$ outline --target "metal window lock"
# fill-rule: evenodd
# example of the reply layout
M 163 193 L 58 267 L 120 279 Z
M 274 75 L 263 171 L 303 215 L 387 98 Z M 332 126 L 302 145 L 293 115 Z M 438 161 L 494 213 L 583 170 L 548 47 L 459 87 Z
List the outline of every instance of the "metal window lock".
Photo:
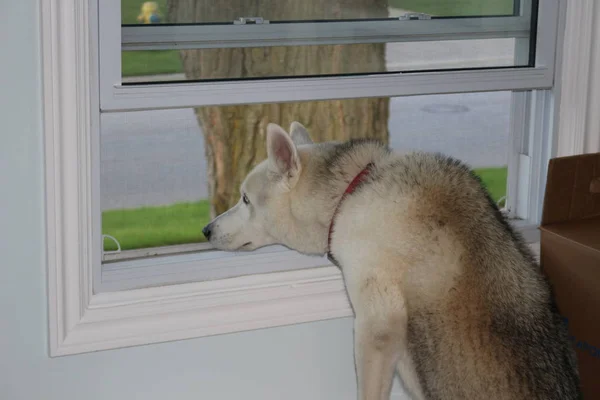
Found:
M 261 17 L 241 17 L 237 19 L 232 22 L 237 25 L 254 24 L 260 25 L 261 24 L 269 24 L 269 20 L 265 20 Z
M 404 14 L 397 19 L 402 20 L 430 20 L 432 16 L 424 13 L 407 13 L 405 14 Z

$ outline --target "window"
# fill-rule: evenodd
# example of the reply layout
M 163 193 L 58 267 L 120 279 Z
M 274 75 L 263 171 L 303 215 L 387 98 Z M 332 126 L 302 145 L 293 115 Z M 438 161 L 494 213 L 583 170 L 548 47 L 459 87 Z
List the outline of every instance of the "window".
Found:
M 513 142 L 522 139 L 526 120 L 522 118 L 511 127 L 511 109 L 523 96 L 499 89 L 523 90 L 551 86 L 544 63 L 553 56 L 536 50 L 538 2 L 504 0 L 492 6 L 482 1 L 461 2 L 358 1 L 352 6 L 334 1 L 326 8 L 302 2 L 302 6 L 274 6 L 268 2 L 246 5 L 234 2 L 228 7 L 216 7 L 209 2 L 190 0 L 139 4 L 130 0 L 100 6 L 100 68 L 100 112 L 100 182 L 102 251 L 96 290 L 105 291 L 325 266 L 329 264 L 325 258 L 306 257 L 277 246 L 239 254 L 211 251 L 200 230 L 211 219 L 237 202 L 239 185 L 250 168 L 265 157 L 264 128 L 269 121 L 287 125 L 296 118 L 308 126 L 317 141 L 372 137 L 388 142 L 395 150 L 440 150 L 480 168 L 485 182 L 512 217 L 532 218 L 516 211 L 516 191 L 507 196 L 509 182 L 519 190 L 519 150 Z M 499 80 L 488 92 L 480 93 L 483 77 L 482 73 Z M 440 79 L 430 96 L 424 80 Z M 525 77 L 533 73 L 540 77 L 533 88 Z M 317 86 L 330 86 L 325 98 Z M 302 89 L 304 98 L 294 97 Z M 285 90 L 273 90 L 274 84 Z
M 546 162 L 555 152 L 556 107 L 555 66 L 560 23 L 564 13 L 560 0 L 446 1 L 397 0 L 366 2 L 346 9 L 333 0 L 330 7 L 310 8 L 310 1 L 276 9 L 212 7 L 200 0 L 158 1 L 158 11 L 140 12 L 141 3 L 128 0 L 91 0 L 82 7 L 72 0 L 49 0 L 53 6 L 44 5 L 47 162 L 51 348 L 53 354 L 67 354 L 351 315 L 338 271 L 322 258 L 309 257 L 275 246 L 251 253 L 226 253 L 210 250 L 193 229 L 178 229 L 171 236 L 166 221 L 202 221 L 210 212 L 226 209 L 235 189 L 215 193 L 210 157 L 215 155 L 205 137 L 215 137 L 215 121 L 220 121 L 220 144 L 236 141 L 244 146 L 223 146 L 226 157 L 251 164 L 260 158 L 259 128 L 272 121 L 289 124 L 289 118 L 302 120 L 321 141 L 336 137 L 317 118 L 334 105 L 343 113 L 335 117 L 352 137 L 378 134 L 397 150 L 441 150 L 473 164 L 516 226 L 528 236 L 534 235 L 540 217 Z M 236 171 L 229 185 L 246 175 Z M 73 19 L 62 18 L 69 10 L 77 10 Z
M 296 114 L 311 115 L 309 128 L 315 141 L 344 138 L 336 132 L 345 131 L 346 137 L 365 135 L 387 142 L 392 149 L 402 152 L 414 150 L 440 151 L 469 163 L 480 175 L 496 201 L 505 206 L 509 155 L 511 92 L 474 93 L 328 101 L 265 104 L 232 108 L 235 118 L 223 112 L 223 124 L 231 130 L 218 148 L 212 147 L 198 121 L 205 110 L 177 109 L 102 114 L 100 140 L 102 229 L 104 244 L 102 279 L 103 285 L 117 287 L 125 282 L 141 287 L 148 284 L 175 283 L 188 280 L 207 280 L 328 265 L 326 258 L 305 257 L 277 245 L 248 253 L 235 254 L 211 250 L 200 230 L 211 220 L 211 203 L 220 212 L 239 200 L 238 187 L 247 170 L 265 157 L 264 127 L 267 122 L 281 114 L 283 126 L 288 126 Z M 208 185 L 220 185 L 221 195 L 212 197 Z M 221 168 L 217 164 L 216 157 L 221 159 Z M 207 158 L 207 148 L 213 155 Z
M 493 3 L 484 1 L 450 2 L 433 1 L 421 2 L 399 0 L 342 2 L 332 1 L 323 4 L 313 0 L 294 6 L 284 2 L 234 3 L 215 8 L 211 2 L 172 1 L 161 8 L 159 2 L 139 13 L 139 3 L 123 0 L 121 4 L 122 42 L 122 82 L 131 82 L 131 75 L 151 75 L 153 71 L 162 72 L 160 79 L 199 79 L 206 80 L 257 77 L 376 73 L 425 69 L 497 66 L 525 66 L 530 64 L 528 57 L 515 58 L 514 48 L 516 39 L 524 39 L 520 51 L 528 52 L 533 9 L 530 1 L 503 0 Z M 177 49 L 197 49 L 180 59 Z M 217 67 L 213 60 L 231 57 Z M 383 64 L 376 55 L 384 52 L 387 59 Z M 261 15 L 253 18 L 239 17 L 245 15 Z M 343 62 L 325 62 L 336 58 Z M 426 25 L 418 21 L 427 19 Z
M 158 13 L 168 24 L 137 24 L 135 16 L 138 4 L 129 0 L 109 0 L 100 4 L 100 78 L 101 108 L 105 112 L 175 107 L 331 99 L 333 93 L 338 98 L 384 96 L 508 89 L 537 89 L 547 86 L 551 79 L 554 33 L 543 23 L 537 33 L 538 8 L 533 0 L 513 1 L 503 0 L 493 7 L 484 1 L 454 2 L 420 2 L 396 0 L 385 6 L 385 2 L 356 2 L 356 10 L 331 1 L 333 18 L 319 6 L 312 11 L 309 3 L 302 3 L 304 8 L 247 10 L 236 3 L 218 10 L 203 3 L 188 1 L 173 1 L 159 9 Z M 447 69 L 471 72 L 449 75 L 426 75 L 422 71 Z M 240 20 L 231 16 L 262 11 L 269 14 Z M 479 84 L 466 85 L 469 76 Z M 411 12 L 404 7 L 417 7 L 416 12 Z M 288 81 L 292 77 L 304 79 Z

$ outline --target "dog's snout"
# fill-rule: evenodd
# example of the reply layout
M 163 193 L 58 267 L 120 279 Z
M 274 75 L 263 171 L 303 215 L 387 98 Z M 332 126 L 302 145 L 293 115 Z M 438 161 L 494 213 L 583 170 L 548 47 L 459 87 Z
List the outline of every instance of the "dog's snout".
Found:
M 202 232 L 208 241 L 209 240 L 212 232 L 212 228 L 210 223 L 203 228 Z

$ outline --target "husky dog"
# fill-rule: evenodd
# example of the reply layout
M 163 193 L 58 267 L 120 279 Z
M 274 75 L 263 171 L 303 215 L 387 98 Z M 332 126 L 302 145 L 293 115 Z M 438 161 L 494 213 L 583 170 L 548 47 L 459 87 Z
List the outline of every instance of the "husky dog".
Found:
M 305 254 L 326 255 L 341 269 L 354 313 L 355 356 L 359 399 L 380 400 L 389 398 L 394 372 L 398 372 L 406 389 L 414 399 L 561 400 L 580 398 L 579 379 L 574 352 L 569 343 L 565 326 L 555 307 L 550 287 L 529 250 L 505 220 L 470 169 L 458 161 L 438 154 L 416 153 L 397 155 L 378 142 L 366 140 L 313 144 L 306 129 L 299 123 L 293 122 L 289 134 L 277 124 L 267 126 L 267 159 L 253 169 L 241 186 L 241 198 L 234 207 L 208 224 L 203 231 L 212 245 L 223 250 L 252 250 L 266 245 L 281 244 Z

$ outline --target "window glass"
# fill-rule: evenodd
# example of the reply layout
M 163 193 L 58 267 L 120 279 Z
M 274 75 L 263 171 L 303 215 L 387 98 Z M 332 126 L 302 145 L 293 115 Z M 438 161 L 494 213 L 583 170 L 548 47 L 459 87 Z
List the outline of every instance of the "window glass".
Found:
M 141 82 L 198 80 L 203 81 L 248 78 L 273 78 L 364 74 L 407 71 L 417 71 L 490 67 L 511 67 L 516 65 L 515 54 L 515 39 L 507 38 L 465 40 L 356 44 L 308 46 L 262 47 L 173 51 L 122 51 L 122 78 L 124 83 Z
M 514 67 L 531 66 L 531 9 L 525 9 L 531 2 L 468 0 L 327 1 L 263 0 L 254 3 L 241 0 L 227 0 L 217 3 L 207 0 L 189 0 L 148 2 L 142 3 L 129 0 L 122 0 L 123 41 L 121 63 L 124 84 L 163 81 L 198 81 L 387 73 L 391 72 L 494 67 Z M 248 20 L 243 24 L 233 22 L 240 17 L 262 17 L 258 21 Z
M 334 0 L 306 0 L 302 1 L 280 0 L 262 0 L 258 1 L 236 0 L 226 0 L 217 2 L 213 0 L 163 0 L 142 2 L 135 0 L 121 0 L 122 24 L 209 23 L 228 23 L 243 17 L 261 17 L 270 21 L 363 19 L 395 17 L 408 12 L 417 12 L 442 17 L 457 16 L 504 16 L 513 15 L 518 7 L 519 1 L 511 0 L 355 0 L 348 1 Z
M 143 253 L 130 251 L 174 245 L 173 252 L 207 250 L 201 230 L 211 217 L 226 210 L 240 198 L 239 185 L 251 168 L 266 157 L 265 128 L 268 122 L 277 122 L 287 129 L 293 120 L 301 121 L 309 130 L 314 141 L 343 140 L 368 137 L 383 141 L 399 152 L 418 150 L 441 152 L 469 163 L 482 178 L 496 201 L 502 200 L 506 192 L 511 92 L 461 94 L 267 104 L 111 113 L 101 115 L 101 185 L 102 233 L 117 239 L 123 251 L 117 258 L 158 254 L 155 250 Z M 113 239 L 105 237 L 105 251 L 117 249 Z

